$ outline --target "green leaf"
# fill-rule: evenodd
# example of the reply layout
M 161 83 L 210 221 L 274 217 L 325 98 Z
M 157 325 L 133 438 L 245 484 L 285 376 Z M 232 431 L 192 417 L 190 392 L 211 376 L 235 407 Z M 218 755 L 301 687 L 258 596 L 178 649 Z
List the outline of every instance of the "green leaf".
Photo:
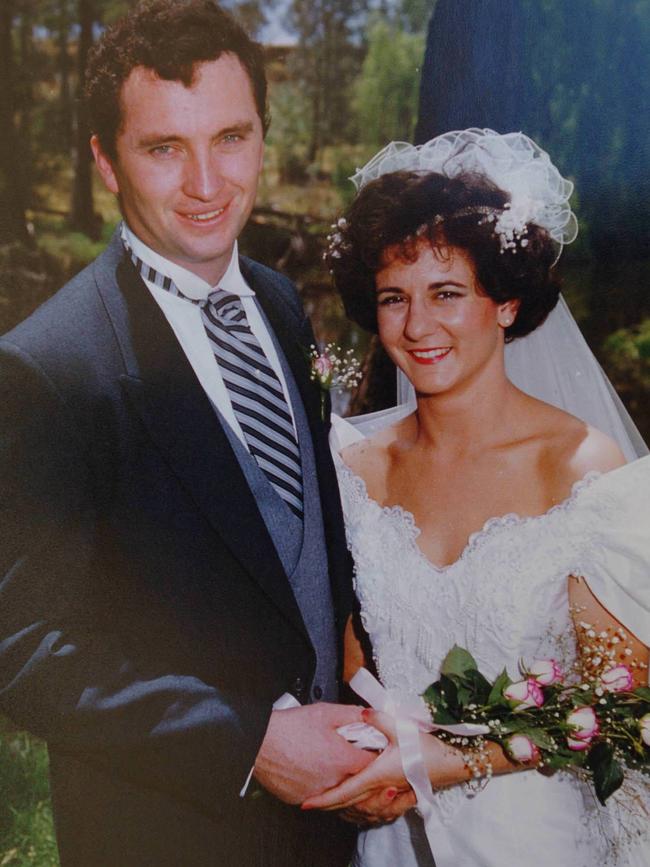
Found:
M 447 699 L 442 690 L 440 680 L 427 688 L 423 695 L 424 700 L 428 704 L 432 714 L 433 721 L 442 724 L 453 724 L 458 722 L 458 717 L 452 714 L 449 709 L 447 703 Z
M 537 731 L 535 723 L 530 718 L 523 715 L 512 715 L 501 721 L 500 731 L 509 734 L 527 734 L 531 731 Z
M 505 668 L 497 678 L 492 686 L 488 699 L 488 705 L 508 703 L 503 695 L 503 690 L 512 683 Z
M 440 685 L 441 693 L 449 710 L 453 713 L 457 713 L 459 709 L 458 694 L 458 688 L 455 681 L 443 674 L 440 679 Z
M 469 704 L 473 703 L 475 699 L 473 687 L 465 680 L 462 680 L 457 687 L 457 700 L 461 709 L 465 709 Z
M 634 695 L 646 701 L 650 702 L 650 687 L 640 686 L 633 691 Z
M 471 682 L 474 695 L 474 699 L 477 704 L 483 704 L 487 703 L 492 688 L 490 683 L 478 670 L 474 669 L 466 673 L 467 680 Z
M 437 681 L 427 688 L 422 695 L 425 701 L 430 704 L 440 705 L 444 703 L 444 700 L 441 694 L 440 683 Z
M 441 674 L 450 677 L 463 677 L 471 670 L 477 671 L 477 663 L 468 651 L 455 644 L 445 658 L 441 667 Z
M 599 801 L 604 805 L 608 797 L 620 787 L 624 778 L 623 770 L 614 757 L 614 747 L 610 744 L 600 742 L 590 749 L 585 762 L 593 774 L 595 791 Z
M 571 754 L 557 752 L 544 757 L 545 765 L 549 768 L 556 770 L 572 766 L 581 766 L 583 763 L 582 759 L 583 753 L 571 753 Z
M 522 729 L 521 733 L 526 735 L 538 747 L 545 750 L 550 750 L 554 745 L 554 741 L 546 732 L 541 729 L 532 727 Z
M 435 710 L 432 714 L 432 718 L 433 722 L 442 725 L 450 725 L 457 724 L 459 721 L 458 717 L 453 714 L 445 707 L 435 706 Z

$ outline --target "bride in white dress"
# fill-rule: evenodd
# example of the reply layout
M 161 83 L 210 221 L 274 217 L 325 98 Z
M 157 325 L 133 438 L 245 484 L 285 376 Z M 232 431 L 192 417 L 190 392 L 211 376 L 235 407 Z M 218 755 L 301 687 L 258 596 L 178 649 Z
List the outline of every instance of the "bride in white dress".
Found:
M 563 391 L 565 379 L 581 401 L 587 389 L 595 414 L 614 406 L 595 362 L 584 346 L 553 344 L 549 357 L 519 354 L 509 378 L 504 361 L 505 345 L 536 330 L 558 302 L 554 265 L 563 242 L 574 240 L 576 228 L 567 200 L 572 188 L 526 136 L 467 131 L 442 137 L 418 149 L 402 145 L 384 151 L 363 170 L 362 189 L 333 237 L 328 260 L 350 317 L 378 333 L 384 348 L 415 389 L 416 407 L 370 436 L 339 423 L 339 479 L 362 622 L 382 685 L 405 694 L 419 694 L 439 676 L 442 660 L 455 643 L 470 650 L 485 676 L 493 680 L 505 666 L 515 676 L 521 659 L 555 658 L 567 672 L 577 657 L 574 618 L 591 623 L 596 631 L 625 628 L 635 683 L 646 684 L 650 633 L 650 457 L 629 463 L 615 440 L 568 413 L 521 391 L 513 382 L 528 362 L 531 382 L 546 362 L 551 401 Z M 421 736 L 422 751 L 433 790 L 438 833 L 428 842 L 418 813 L 404 810 L 415 802 L 402 770 L 391 719 L 371 711 L 367 718 L 389 736 L 391 746 L 363 773 L 306 805 L 342 809 L 355 819 L 398 819 L 361 831 L 355 864 L 364 867 L 425 867 L 471 867 L 600 867 L 607 864 L 650 865 L 650 799 L 647 780 L 628 773 L 624 787 L 601 808 L 589 784 L 570 771 L 549 776 L 509 761 L 495 744 L 489 746 L 494 776 L 477 792 L 463 754 L 429 734 Z M 369 662 L 351 625 L 348 634 L 346 674 Z M 615 414 L 613 431 L 631 459 L 635 453 Z M 568 367 L 558 355 L 566 351 L 577 364 Z M 552 317 L 569 317 L 563 306 Z M 585 356 L 590 373 L 582 377 Z

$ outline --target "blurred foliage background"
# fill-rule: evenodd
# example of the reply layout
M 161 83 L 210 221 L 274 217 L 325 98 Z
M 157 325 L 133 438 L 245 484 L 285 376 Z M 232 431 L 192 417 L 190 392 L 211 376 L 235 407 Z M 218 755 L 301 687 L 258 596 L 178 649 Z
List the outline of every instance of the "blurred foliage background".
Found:
M 273 43 L 266 46 L 273 120 L 259 202 L 242 240 L 243 251 L 291 275 L 298 285 L 321 341 L 334 340 L 368 358 L 368 382 L 352 402 L 355 410 L 376 408 L 391 399 L 391 372 L 370 340 L 345 320 L 322 262 L 326 234 L 353 192 L 347 177 L 389 139 L 422 141 L 451 129 L 485 125 L 503 132 L 522 129 L 548 150 L 564 175 L 576 181 L 574 204 L 582 226 L 578 242 L 565 250 L 561 264 L 565 294 L 587 338 L 646 437 L 650 437 L 650 243 L 650 0 L 284 0 L 231 0 L 225 3 L 260 39 L 273 30 Z M 1 0 L 0 15 L 0 334 L 11 328 L 102 250 L 120 217 L 113 200 L 99 185 L 90 160 L 86 122 L 79 96 L 87 51 L 102 29 L 132 5 L 128 0 Z M 57 864 L 47 789 L 47 754 L 43 745 L 5 723 L 0 726 L 0 867 Z

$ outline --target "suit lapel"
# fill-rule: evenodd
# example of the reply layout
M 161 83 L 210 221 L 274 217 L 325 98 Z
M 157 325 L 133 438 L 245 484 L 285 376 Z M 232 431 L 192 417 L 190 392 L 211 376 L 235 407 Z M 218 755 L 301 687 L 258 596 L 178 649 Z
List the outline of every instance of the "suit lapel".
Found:
M 293 623 L 306 635 L 306 631 L 292 591 L 276 551 L 239 464 L 216 414 L 160 309 L 126 257 L 120 255 L 115 271 L 99 273 L 97 282 L 125 360 L 126 374 L 120 377 L 123 389 L 156 444 L 201 511 L 228 546 L 233 554 Z

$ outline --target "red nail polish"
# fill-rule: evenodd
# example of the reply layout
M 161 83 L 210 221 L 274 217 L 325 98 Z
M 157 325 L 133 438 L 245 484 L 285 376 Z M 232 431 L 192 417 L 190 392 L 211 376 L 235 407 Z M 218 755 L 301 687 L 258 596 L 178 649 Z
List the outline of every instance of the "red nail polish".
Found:
M 366 708 L 364 708 L 361 713 L 361 717 L 364 722 L 366 722 L 369 714 L 369 710 Z
M 388 799 L 392 799 L 396 796 L 397 792 L 396 788 L 391 787 L 386 790 L 385 794 Z

